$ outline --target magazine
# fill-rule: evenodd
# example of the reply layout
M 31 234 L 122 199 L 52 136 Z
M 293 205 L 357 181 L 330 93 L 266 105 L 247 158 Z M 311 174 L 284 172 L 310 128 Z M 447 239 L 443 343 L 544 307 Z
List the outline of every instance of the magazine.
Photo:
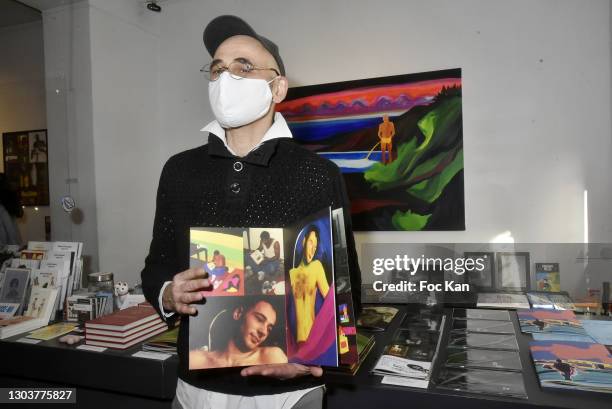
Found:
M 202 267 L 208 274 L 211 288 L 207 293 L 205 303 L 197 305 L 198 314 L 189 318 L 189 370 L 292 362 L 312 365 L 339 366 L 338 334 L 340 330 L 340 342 L 347 341 L 341 336 L 351 336 L 351 326 L 337 325 L 353 321 L 352 305 L 345 299 L 338 305 L 335 290 L 334 244 L 331 208 L 328 207 L 288 227 L 280 228 L 234 227 L 223 228 L 191 227 L 190 232 L 190 267 Z M 250 257 L 254 251 L 260 252 L 264 257 Z
M 556 292 L 558 293 L 539 291 L 540 292 L 530 291 L 527 294 L 531 307 L 535 309 L 544 309 L 567 310 L 576 310 L 572 300 L 566 292 Z
M 522 311 L 517 312 L 522 333 L 565 333 L 581 335 L 587 335 L 583 327 L 572 311 L 568 310 L 555 310 L 536 309 L 532 310 Z
M 530 350 L 539 380 L 542 388 L 565 388 L 608 393 L 612 393 L 612 356 L 605 346 L 598 344 L 579 342 L 547 341 L 535 341 L 530 343 Z

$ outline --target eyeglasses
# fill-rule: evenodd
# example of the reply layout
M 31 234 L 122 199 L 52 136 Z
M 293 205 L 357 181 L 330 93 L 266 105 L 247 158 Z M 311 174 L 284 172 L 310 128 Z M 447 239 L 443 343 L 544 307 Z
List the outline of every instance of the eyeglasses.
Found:
M 245 60 L 237 60 L 232 62 L 228 66 L 223 66 L 218 63 L 210 63 L 201 68 L 200 71 L 206 74 L 209 81 L 216 81 L 220 77 L 222 73 L 227 71 L 233 79 L 239 80 L 246 78 L 251 78 L 255 76 L 256 71 L 269 70 L 274 71 L 278 77 L 280 75 L 279 71 L 274 68 L 269 68 L 257 67 L 251 63 Z

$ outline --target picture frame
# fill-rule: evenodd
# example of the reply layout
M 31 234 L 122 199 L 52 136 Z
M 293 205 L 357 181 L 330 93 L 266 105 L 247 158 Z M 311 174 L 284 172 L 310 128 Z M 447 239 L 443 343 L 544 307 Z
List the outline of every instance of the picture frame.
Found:
M 0 291 L 0 302 L 5 303 L 12 303 L 22 305 L 24 301 L 24 298 L 29 286 L 30 273 L 30 269 L 16 268 L 5 268 L 5 275 L 2 287 Z
M 470 271 L 465 273 L 467 281 L 470 285 L 471 288 L 473 285 L 475 290 L 485 292 L 495 290 L 496 274 L 495 252 L 464 252 L 464 258 L 474 260 L 480 258 L 486 259 L 485 268 L 481 271 Z
M 525 292 L 530 290 L 530 252 L 498 252 L 496 255 L 497 264 L 496 285 L 496 290 L 504 291 Z
M 49 206 L 49 200 L 48 142 L 46 129 L 40 129 L 17 132 L 2 133 L 3 149 L 4 173 L 9 184 L 19 195 L 22 206 Z

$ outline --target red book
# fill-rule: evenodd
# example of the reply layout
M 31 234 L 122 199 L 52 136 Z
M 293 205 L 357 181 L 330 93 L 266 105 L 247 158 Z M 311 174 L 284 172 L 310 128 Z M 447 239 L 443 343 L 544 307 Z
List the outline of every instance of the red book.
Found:
M 112 348 L 117 349 L 126 349 L 153 336 L 163 332 L 167 330 L 167 326 L 161 326 L 161 327 L 154 329 L 128 341 L 124 342 L 113 342 L 96 340 L 86 339 L 86 344 L 89 345 L 100 346 Z
M 159 319 L 157 312 L 150 306 L 141 305 L 143 306 L 135 306 L 86 322 L 84 327 L 87 329 L 95 328 L 123 332 L 153 320 Z
M 113 343 L 120 343 L 124 344 L 133 340 L 139 338 L 143 335 L 156 331 L 160 328 L 166 330 L 168 326 L 163 322 L 159 322 L 152 326 L 140 330 L 129 335 L 123 336 L 114 336 L 103 334 L 98 334 L 86 333 L 86 340 L 107 341 Z
M 110 330 L 89 328 L 85 328 L 86 333 L 86 337 L 90 335 L 99 335 L 110 336 L 119 338 L 123 338 L 128 337 L 136 333 L 140 333 L 154 326 L 162 324 L 168 326 L 160 319 L 158 320 L 152 320 L 145 323 L 136 327 L 131 328 L 125 331 L 116 331 Z

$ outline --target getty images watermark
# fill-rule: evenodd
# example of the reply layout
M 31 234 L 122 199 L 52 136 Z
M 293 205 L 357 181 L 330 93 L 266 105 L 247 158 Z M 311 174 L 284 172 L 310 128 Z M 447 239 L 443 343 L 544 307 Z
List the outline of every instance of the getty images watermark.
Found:
M 456 281 L 466 273 L 481 272 L 487 267 L 487 256 L 473 258 L 459 257 L 453 258 L 427 257 L 423 254 L 417 258 L 399 254 L 389 258 L 372 258 L 372 273 L 376 276 L 393 273 L 399 276 L 408 276 L 412 278 L 418 273 L 444 272 L 452 278 L 446 278 L 440 282 L 433 282 L 421 279 L 413 281 L 409 279 L 404 279 L 394 282 L 385 282 L 381 280 L 375 280 L 372 285 L 373 291 L 379 292 L 470 292 L 470 284 Z

